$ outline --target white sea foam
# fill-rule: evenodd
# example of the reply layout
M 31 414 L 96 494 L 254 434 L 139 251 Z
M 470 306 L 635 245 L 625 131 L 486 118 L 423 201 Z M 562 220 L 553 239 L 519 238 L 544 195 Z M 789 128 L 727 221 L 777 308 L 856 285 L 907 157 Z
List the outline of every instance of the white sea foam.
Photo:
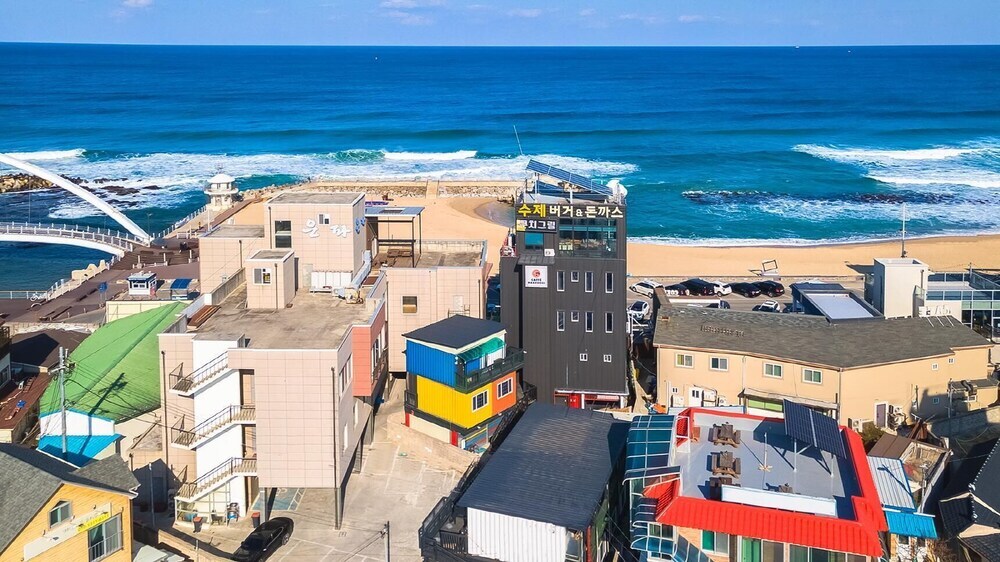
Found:
M 904 177 L 873 175 L 869 175 L 870 178 L 883 183 L 898 185 L 917 186 L 967 186 L 985 189 L 1000 188 L 1000 174 L 995 174 L 984 172 L 977 176 L 961 175 L 945 175 L 921 177 Z
M 382 151 L 383 157 L 387 160 L 410 161 L 446 161 L 461 160 L 475 158 L 477 151 L 473 150 L 460 150 L 460 151 L 441 153 L 407 152 L 396 152 Z
M 795 146 L 793 150 L 822 158 L 845 162 L 882 162 L 894 160 L 911 161 L 944 160 L 971 154 L 983 153 L 992 150 L 988 147 L 942 147 L 922 149 L 903 149 L 899 150 L 881 149 L 847 148 L 839 148 L 827 146 L 803 144 Z
M 473 150 L 451 153 L 386 153 L 374 150 L 354 149 L 334 153 L 293 155 L 283 154 L 240 155 L 165 153 L 124 156 L 106 159 L 65 159 L 48 161 L 44 167 L 56 173 L 82 178 L 83 184 L 128 207 L 172 207 L 186 202 L 186 195 L 203 188 L 207 179 L 216 174 L 219 168 L 241 181 L 260 176 L 283 176 L 298 180 L 315 179 L 354 179 L 365 178 L 395 180 L 402 179 L 523 179 L 527 177 L 526 166 L 529 156 L 476 158 Z M 620 177 L 636 171 L 637 167 L 631 164 L 545 154 L 532 157 L 580 174 L 597 177 Z M 69 218 L 69 214 L 90 213 L 88 209 L 73 199 L 53 210 L 53 218 Z M 112 185 L 141 190 L 133 194 L 116 194 L 103 189 Z M 412 154 L 413 158 L 397 157 L 401 154 Z M 152 185 L 159 186 L 156 190 L 142 188 Z M 386 154 L 396 154 L 397 158 L 387 158 Z
M 35 161 L 63 160 L 79 158 L 85 153 L 85 149 L 79 148 L 78 149 L 66 150 L 41 151 L 27 152 L 19 152 L 5 153 L 9 156 L 20 160 Z

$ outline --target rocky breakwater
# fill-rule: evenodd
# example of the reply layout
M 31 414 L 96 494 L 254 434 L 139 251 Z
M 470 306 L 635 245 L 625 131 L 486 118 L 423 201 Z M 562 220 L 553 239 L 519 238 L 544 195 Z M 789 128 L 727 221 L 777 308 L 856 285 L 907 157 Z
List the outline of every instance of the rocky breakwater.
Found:
M 0 176 L 0 193 L 13 193 L 25 191 L 35 191 L 56 188 L 52 183 L 44 179 L 28 174 L 18 173 Z M 75 183 L 82 181 L 81 179 L 67 176 L 62 176 Z

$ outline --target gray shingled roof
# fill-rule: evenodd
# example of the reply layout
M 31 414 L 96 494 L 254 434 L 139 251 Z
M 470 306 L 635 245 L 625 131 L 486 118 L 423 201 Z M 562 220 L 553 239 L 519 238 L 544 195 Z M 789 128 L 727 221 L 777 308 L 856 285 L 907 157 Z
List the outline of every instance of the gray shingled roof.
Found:
M 9 443 L 0 445 L 0 522 L 0 553 L 10 544 L 59 488 L 64 483 L 98 488 L 130 495 L 139 484 L 120 457 L 111 457 L 94 462 L 83 468 L 79 468 L 36 450 Z
M 954 348 L 985 347 L 991 345 L 987 340 L 951 317 L 884 319 L 838 324 L 819 316 L 738 311 L 689 307 L 666 307 L 661 310 L 655 329 L 654 345 L 742 353 L 779 358 L 835 368 L 854 368 L 951 354 Z
M 504 330 L 504 326 L 497 322 L 475 318 L 463 315 L 455 315 L 404 334 L 403 337 L 414 340 L 435 344 L 454 349 L 458 349 Z
M 615 465 L 622 456 L 629 424 L 615 419 L 610 414 L 535 402 L 529 407 L 459 500 L 459 506 L 557 525 L 574 530 L 582 530 L 588 527 L 600 505 Z

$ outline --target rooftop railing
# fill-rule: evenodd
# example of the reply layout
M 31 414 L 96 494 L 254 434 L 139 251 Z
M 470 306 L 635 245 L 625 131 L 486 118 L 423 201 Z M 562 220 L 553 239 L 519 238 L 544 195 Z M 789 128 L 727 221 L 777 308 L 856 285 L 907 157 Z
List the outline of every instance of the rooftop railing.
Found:
M 494 361 L 491 365 L 469 372 L 465 372 L 465 364 L 460 362 L 456 369 L 456 389 L 462 392 L 469 392 L 499 377 L 523 368 L 525 352 L 521 349 L 515 348 L 508 348 L 504 358 Z

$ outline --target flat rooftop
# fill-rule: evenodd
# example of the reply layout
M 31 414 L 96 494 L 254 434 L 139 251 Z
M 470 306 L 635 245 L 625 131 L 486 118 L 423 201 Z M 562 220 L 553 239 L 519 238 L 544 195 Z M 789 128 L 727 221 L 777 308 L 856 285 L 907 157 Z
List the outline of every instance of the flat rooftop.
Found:
M 404 207 L 394 206 L 368 206 L 365 210 L 365 214 L 366 218 L 379 220 L 383 218 L 388 219 L 395 217 L 414 218 L 419 216 L 423 211 L 425 207 L 417 206 L 408 206 Z
M 286 205 L 309 204 L 342 205 L 350 205 L 354 203 L 359 199 L 364 199 L 364 193 L 346 192 L 308 192 L 292 191 L 290 192 L 283 192 L 269 200 L 268 205 Z
M 225 224 L 215 228 L 207 234 L 202 235 L 203 238 L 263 238 L 265 234 L 264 226 L 260 225 L 233 225 Z
M 832 320 L 875 318 L 879 315 L 861 304 L 851 293 L 829 293 L 805 293 L 804 298 L 809 301 L 823 314 Z
M 415 267 L 420 268 L 443 267 L 481 267 L 485 262 L 484 250 L 486 246 L 486 241 L 453 240 L 438 240 L 418 242 L 414 242 L 414 251 L 418 253 L 416 263 L 414 264 L 408 247 L 390 246 L 384 251 L 380 251 L 373 259 L 373 269 L 378 269 L 382 267 Z
M 257 251 L 248 258 L 248 260 L 262 260 L 267 261 L 284 260 L 293 252 L 290 250 L 262 249 Z
M 351 325 L 366 323 L 372 313 L 365 304 L 353 304 L 328 293 L 317 293 L 299 292 L 292 301 L 290 308 L 278 310 L 251 310 L 245 308 L 247 292 L 244 286 L 224 300 L 219 311 L 195 331 L 198 340 L 233 340 L 245 335 L 249 342 L 248 349 L 313 349 L 320 350 L 333 349 L 339 346 Z
M 713 476 L 711 469 L 711 457 L 712 453 L 730 452 L 741 462 L 741 475 L 733 480 L 743 489 L 758 490 L 777 494 L 780 486 L 787 485 L 791 487 L 791 494 L 834 501 L 837 518 L 854 519 L 851 497 L 860 493 L 856 475 L 850 459 L 842 459 L 801 442 L 797 444 L 785 432 L 782 420 L 763 420 L 701 412 L 693 415 L 694 427 L 699 427 L 701 437 L 699 441 L 690 443 L 690 447 L 675 447 L 672 463 L 681 467 L 682 480 L 681 496 L 710 499 L 709 479 Z M 731 423 L 740 432 L 741 442 L 738 447 L 713 444 L 708 438 L 709 432 L 715 424 Z

